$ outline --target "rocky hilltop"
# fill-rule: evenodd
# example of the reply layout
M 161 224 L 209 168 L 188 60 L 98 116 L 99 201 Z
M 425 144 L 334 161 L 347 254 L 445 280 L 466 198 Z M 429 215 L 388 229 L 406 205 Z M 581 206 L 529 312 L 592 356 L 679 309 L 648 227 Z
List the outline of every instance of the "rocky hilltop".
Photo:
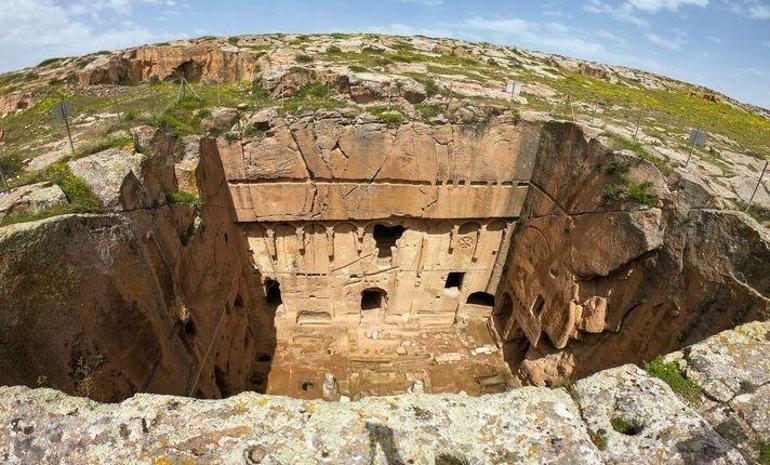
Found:
M 770 367 L 769 188 L 758 181 L 770 152 L 770 114 L 713 91 L 644 72 L 485 43 L 362 34 L 211 37 L 45 61 L 36 67 L 0 75 L 0 192 L 0 385 L 0 458 L 9 463 L 655 463 L 770 463 L 769 386 Z M 709 131 L 705 145 L 690 146 L 687 138 L 694 127 Z M 66 126 L 52 114 L 62 101 L 73 107 Z

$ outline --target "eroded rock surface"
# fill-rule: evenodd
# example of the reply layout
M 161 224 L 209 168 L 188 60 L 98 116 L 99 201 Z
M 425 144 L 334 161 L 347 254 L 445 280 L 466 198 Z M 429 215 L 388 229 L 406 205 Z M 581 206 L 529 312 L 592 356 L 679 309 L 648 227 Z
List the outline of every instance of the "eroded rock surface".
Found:
M 36 183 L 15 188 L 0 196 L 0 219 L 7 215 L 22 214 L 33 215 L 43 210 L 53 208 L 67 204 L 68 200 L 62 189 L 58 185 L 49 183 Z
M 176 463 L 188 461 L 197 463 L 296 464 L 336 463 L 363 464 L 413 464 L 622 463 L 743 464 L 749 462 L 729 439 L 720 434 L 720 429 L 674 392 L 668 385 L 630 364 L 593 375 L 576 383 L 570 390 L 529 387 L 481 397 L 412 394 L 350 402 L 308 401 L 246 393 L 224 400 L 210 401 L 140 394 L 119 404 L 101 404 L 48 389 L 0 388 L 0 454 L 7 463 Z M 770 336 L 770 324 L 755 323 L 726 332 L 687 350 L 701 353 L 702 357 L 721 358 L 727 340 L 733 352 L 744 354 L 744 362 L 765 363 L 758 338 Z M 706 386 L 720 380 L 719 371 L 706 371 L 699 380 Z M 756 402 L 747 417 L 767 413 Z M 759 434 L 767 440 L 766 430 Z

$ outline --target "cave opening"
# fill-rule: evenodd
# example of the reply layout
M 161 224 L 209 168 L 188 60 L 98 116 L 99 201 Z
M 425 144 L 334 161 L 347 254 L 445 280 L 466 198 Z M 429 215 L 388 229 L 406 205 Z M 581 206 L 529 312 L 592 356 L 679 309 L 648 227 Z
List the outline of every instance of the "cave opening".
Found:
M 281 305 L 283 301 L 281 293 L 280 283 L 278 281 L 271 279 L 267 279 L 265 282 L 265 301 L 270 307 L 274 309 Z
M 486 292 L 474 292 L 468 296 L 467 301 L 468 304 L 475 305 L 490 307 L 494 307 L 495 303 L 495 299 L 494 296 Z
M 365 311 L 370 310 L 379 310 L 383 309 L 386 296 L 386 292 L 384 290 L 377 288 L 373 288 L 364 290 L 361 295 L 361 310 Z
M 378 252 L 378 258 L 387 258 L 392 257 L 392 248 L 394 248 L 406 229 L 402 225 L 388 226 L 380 224 L 376 224 L 373 229 L 373 235 Z

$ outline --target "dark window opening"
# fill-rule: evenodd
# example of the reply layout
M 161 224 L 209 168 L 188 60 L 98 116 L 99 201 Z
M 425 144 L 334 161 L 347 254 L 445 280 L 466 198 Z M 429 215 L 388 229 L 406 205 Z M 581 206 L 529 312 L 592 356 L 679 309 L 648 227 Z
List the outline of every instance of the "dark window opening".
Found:
M 315 389 L 315 385 L 314 381 L 306 380 L 301 382 L 299 386 L 301 390 L 306 392 L 311 391 Z
M 267 378 L 265 374 L 258 372 L 254 372 L 249 379 L 249 383 L 258 388 L 264 386 L 267 380 Z
M 181 342 L 185 350 L 189 355 L 193 355 L 194 349 L 193 345 L 193 341 L 197 333 L 197 329 L 192 319 L 190 319 L 182 325 L 178 327 L 177 336 Z
M 534 303 L 533 302 L 531 313 L 535 316 L 539 318 L 542 314 L 544 309 L 545 302 L 542 296 L 538 295 Z
M 272 355 L 267 353 L 261 353 L 257 354 L 256 359 L 259 362 L 270 362 L 272 359 Z
M 445 285 L 445 288 L 457 288 L 459 289 L 462 285 L 464 278 L 465 272 L 450 272 L 447 277 Z
M 237 308 L 242 308 L 244 305 L 243 300 L 240 294 L 237 294 L 235 299 L 234 302 L 234 306 Z
M 362 292 L 361 303 L 361 310 L 370 310 L 379 309 L 383 308 L 383 302 L 386 295 L 385 291 L 378 289 L 367 289 Z
M 476 292 L 469 295 L 467 299 L 467 304 L 479 305 L 483 306 L 494 307 L 495 303 L 494 296 L 488 293 L 484 292 Z
M 193 320 L 191 318 L 185 323 L 184 328 L 184 332 L 185 336 L 189 339 L 193 339 L 197 334 L 197 328 Z
M 279 282 L 268 278 L 265 282 L 266 301 L 271 307 L 276 308 L 282 304 L 282 298 L 281 293 L 280 286 Z
M 396 242 L 400 239 L 406 229 L 399 225 L 390 227 L 379 224 L 374 226 L 373 235 L 375 240 L 379 258 L 392 257 L 392 252 L 391 248 L 396 246 Z

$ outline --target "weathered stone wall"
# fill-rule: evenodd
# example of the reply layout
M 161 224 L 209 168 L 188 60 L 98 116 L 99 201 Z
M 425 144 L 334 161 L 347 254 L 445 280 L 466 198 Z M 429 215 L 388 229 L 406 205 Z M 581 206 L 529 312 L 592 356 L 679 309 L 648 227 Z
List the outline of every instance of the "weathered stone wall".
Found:
M 378 245 L 374 233 L 375 223 L 346 222 L 342 223 L 254 224 L 245 225 L 255 265 L 268 283 L 280 283 L 283 304 L 278 309 L 277 318 L 304 324 L 328 324 L 332 322 L 411 324 L 426 326 L 452 326 L 459 307 L 463 306 L 471 294 L 479 292 L 494 295 L 497 285 L 495 278 L 501 275 L 506 242 L 514 224 L 500 221 L 479 220 L 453 225 L 449 222 L 402 219 L 383 222 L 389 227 L 401 226 L 405 229 L 395 244 Z M 362 293 L 374 289 L 385 292 L 382 304 L 378 309 L 362 310 Z M 461 273 L 454 277 L 460 284 L 447 283 L 450 273 Z
M 266 137 L 236 140 L 218 139 L 218 147 L 237 214 L 249 238 L 254 264 L 271 286 L 280 283 L 282 301 L 277 318 L 301 324 L 358 323 L 414 324 L 450 327 L 469 296 L 476 292 L 495 294 L 510 233 L 526 197 L 541 125 L 505 117 L 493 118 L 485 128 L 474 129 L 466 125 L 408 123 L 392 128 L 378 121 L 351 120 L 335 112 L 288 122 L 266 111 L 245 123 L 266 130 Z M 376 225 L 405 227 L 390 251 L 379 251 L 374 231 Z M 374 311 L 362 311 L 362 294 L 369 289 L 386 293 L 382 307 Z M 465 274 L 461 286 L 445 286 L 450 272 Z
M 267 132 L 267 137 L 228 142 L 220 138 L 219 150 L 229 183 L 239 222 L 269 221 L 364 220 L 403 217 L 435 219 L 512 218 L 519 215 L 526 193 L 539 140 L 539 124 L 518 121 L 510 117 L 498 117 L 491 120 L 487 127 L 477 130 L 462 124 L 442 124 L 433 126 L 420 123 L 405 123 L 393 129 L 378 121 L 349 120 L 337 112 L 288 123 L 277 117 L 246 122 L 259 125 Z
M 150 392 L 218 397 L 248 388 L 260 389 L 248 383 L 254 369 L 265 371 L 270 367 L 255 366 L 255 353 L 273 350 L 272 322 L 260 320 L 267 311 L 252 271 L 248 269 L 245 240 L 231 220 L 233 211 L 216 154 L 204 148 L 199 186 L 206 206 L 200 218 L 190 203 L 166 204 L 165 195 L 176 188 L 173 166 L 174 142 L 167 133 L 156 133 L 137 144 L 145 153 L 140 155 L 110 151 L 77 160 L 73 166 L 112 212 L 95 215 L 68 215 L 0 228 L 0 383 L 33 386 L 44 385 L 106 401 L 120 400 L 138 392 Z
M 211 43 L 186 43 L 171 45 L 156 45 L 126 50 L 119 54 L 104 55 L 99 57 L 77 72 L 77 81 L 83 86 L 103 84 L 120 84 L 144 82 L 155 79 L 163 81 L 185 79 L 190 82 L 227 82 L 250 81 L 254 78 L 257 58 L 254 54 L 239 51 L 237 47 Z
M 760 267 L 770 259 L 770 238 L 752 219 L 740 213 L 701 209 L 689 190 L 673 182 L 669 184 L 653 165 L 628 152 L 612 153 L 572 124 L 547 124 L 534 171 L 525 214 L 512 239 L 504 281 L 498 293 L 495 324 L 506 343 L 510 365 L 528 382 L 555 383 L 568 377 L 580 377 L 604 368 L 630 362 L 638 363 L 746 321 L 769 318 L 770 310 L 770 284 Z M 648 191 L 657 195 L 657 204 L 649 208 L 637 203 L 607 200 L 601 189 L 619 180 L 616 171 L 624 171 L 629 183 L 649 182 Z
M 253 464 L 388 464 L 411 463 L 419 465 L 551 463 L 590 464 L 747 464 L 759 458 L 758 441 L 770 441 L 770 426 L 767 421 L 767 391 L 770 384 L 770 324 L 754 323 L 723 333 L 671 357 L 701 383 L 695 399 L 685 400 L 660 379 L 650 377 L 638 367 L 627 365 L 597 373 L 566 388 L 526 387 L 488 396 L 406 394 L 402 396 L 371 398 L 349 403 L 303 400 L 246 393 L 224 400 L 210 401 L 142 394 L 118 404 L 105 405 L 48 389 L 0 388 L 0 456 L 8 464 L 157 464 L 162 463 Z

